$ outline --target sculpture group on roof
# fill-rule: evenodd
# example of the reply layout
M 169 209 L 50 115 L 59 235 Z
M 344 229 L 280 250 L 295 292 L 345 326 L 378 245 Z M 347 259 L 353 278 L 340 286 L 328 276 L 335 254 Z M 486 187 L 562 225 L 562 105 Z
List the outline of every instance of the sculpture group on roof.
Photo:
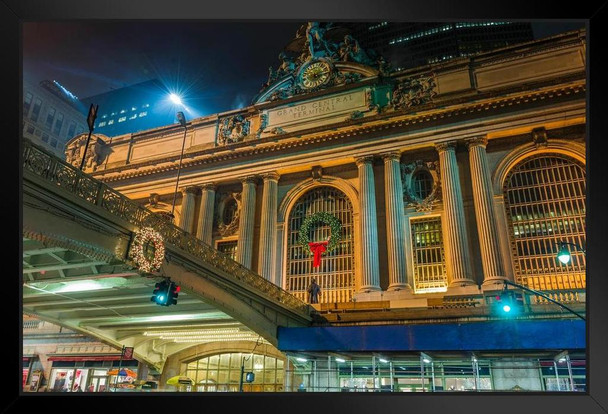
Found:
M 379 70 L 384 74 L 390 71 L 388 63 L 372 49 L 364 49 L 357 40 L 344 29 L 336 27 L 331 23 L 309 22 L 298 30 L 289 50 L 292 55 L 282 51 L 278 57 L 281 63 L 277 68 L 269 67 L 269 75 L 268 80 L 263 86 L 263 90 L 278 80 L 296 72 L 301 65 L 308 61 L 316 59 L 327 59 L 334 62 L 351 62 L 373 67 Z

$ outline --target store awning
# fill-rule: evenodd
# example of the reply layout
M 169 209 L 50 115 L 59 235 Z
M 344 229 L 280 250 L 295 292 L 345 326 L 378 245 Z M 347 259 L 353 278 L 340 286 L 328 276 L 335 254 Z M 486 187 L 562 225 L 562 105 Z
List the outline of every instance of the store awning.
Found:
M 120 360 L 120 354 L 116 355 L 92 356 L 85 355 L 75 356 L 53 355 L 48 357 L 48 361 L 74 361 L 78 362 L 87 361 L 111 361 Z
M 278 327 L 278 349 L 282 351 L 368 351 L 487 351 L 491 350 L 502 351 L 517 351 L 561 349 L 586 349 L 586 332 L 585 321 L 577 320 L 504 320 L 500 321 L 475 322 L 456 324 L 349 326 L 310 327 L 306 328 L 294 327 Z

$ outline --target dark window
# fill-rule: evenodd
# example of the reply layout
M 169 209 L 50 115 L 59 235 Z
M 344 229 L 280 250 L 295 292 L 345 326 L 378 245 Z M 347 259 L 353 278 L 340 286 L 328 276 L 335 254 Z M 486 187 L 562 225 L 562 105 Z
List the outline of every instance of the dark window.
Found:
M 52 366 L 54 368 L 60 368 L 75 367 L 75 362 L 73 361 L 53 361 Z
M 74 135 L 76 127 L 76 126 L 75 122 L 71 122 L 68 129 L 67 135 L 68 139 L 71 139 Z
M 34 102 L 34 105 L 32 111 L 31 118 L 33 121 L 37 121 L 39 116 L 42 102 L 41 100 L 37 98 Z
M 43 142 L 48 143 L 49 139 L 49 138 L 48 134 L 44 133 L 43 133 L 41 138 Z
M 57 115 L 57 119 L 56 119 L 53 131 L 54 134 L 59 135 L 60 135 L 61 130 L 64 118 L 64 116 L 62 113 L 58 113 Z
M 223 218 L 222 220 L 224 225 L 229 225 L 234 219 L 238 208 L 237 205 L 236 200 L 232 199 L 230 199 L 225 203 L 223 211 Z
M 25 97 L 24 99 L 23 116 L 27 116 L 28 115 L 31 104 L 33 97 L 33 95 L 32 94 L 28 92 Z
M 425 170 L 421 170 L 416 172 L 412 178 L 412 189 L 415 195 L 418 199 L 423 200 L 427 198 L 432 192 L 433 188 L 433 178 L 429 172 Z
M 55 112 L 56 112 L 55 108 L 51 107 L 50 107 L 47 113 L 46 126 L 50 128 L 52 127 L 54 119 L 55 119 Z

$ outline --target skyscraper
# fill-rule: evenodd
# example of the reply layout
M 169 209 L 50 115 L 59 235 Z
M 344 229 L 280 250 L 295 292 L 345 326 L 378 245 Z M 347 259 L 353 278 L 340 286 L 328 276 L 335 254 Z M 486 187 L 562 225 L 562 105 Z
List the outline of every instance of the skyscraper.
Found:
M 533 40 L 531 23 L 498 21 L 486 22 L 442 22 L 416 23 L 394 22 L 363 22 L 351 23 L 347 22 L 334 24 L 350 29 L 352 35 L 366 48 L 373 49 L 391 63 L 395 69 L 405 69 L 443 61 L 459 57 L 465 57 L 506 46 Z

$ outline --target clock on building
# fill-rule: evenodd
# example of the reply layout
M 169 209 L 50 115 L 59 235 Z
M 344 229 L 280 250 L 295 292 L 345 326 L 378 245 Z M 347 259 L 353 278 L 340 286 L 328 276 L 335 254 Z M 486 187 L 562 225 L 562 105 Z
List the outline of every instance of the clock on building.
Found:
M 299 81 L 303 88 L 308 89 L 313 89 L 326 84 L 330 81 L 332 69 L 329 63 L 320 60 L 316 60 L 307 64 L 300 70 Z

